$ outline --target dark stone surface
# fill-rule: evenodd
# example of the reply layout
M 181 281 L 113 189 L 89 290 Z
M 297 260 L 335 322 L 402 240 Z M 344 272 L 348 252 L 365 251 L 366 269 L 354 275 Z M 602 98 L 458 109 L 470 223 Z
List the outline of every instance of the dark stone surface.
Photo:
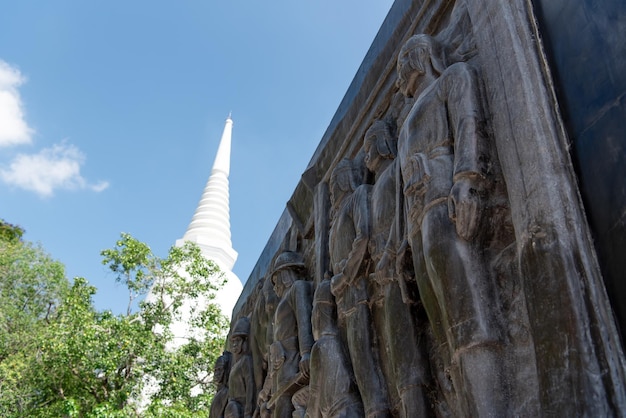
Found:
M 626 18 L 626 3 L 622 0 L 587 0 L 574 2 L 570 0 L 533 0 L 556 87 L 557 95 L 569 137 L 572 143 L 572 156 L 578 176 L 582 196 L 594 239 L 600 265 L 611 302 L 620 327 L 623 343 L 626 335 L 626 241 Z
M 362 416 L 361 407 L 373 417 L 456 416 L 626 416 L 626 362 L 600 268 L 606 271 L 616 265 L 619 279 L 623 233 L 619 220 L 624 207 L 623 126 L 625 73 L 624 69 L 624 6 L 606 1 L 595 5 L 536 0 L 543 22 L 555 21 L 541 32 L 531 3 L 526 0 L 396 0 L 322 139 L 245 287 L 233 314 L 233 321 L 247 316 L 257 328 L 253 342 L 271 336 L 256 351 L 259 417 L 295 409 L 294 416 L 333 416 L 333 411 L 350 410 L 347 416 Z M 310 315 L 318 356 L 309 355 L 310 339 L 279 332 L 294 323 L 266 300 L 264 291 L 273 276 L 269 267 L 287 253 L 298 253 L 298 261 L 287 263 L 302 269 L 302 282 L 316 291 L 330 283 L 332 293 L 320 299 L 330 313 L 324 326 L 320 314 Z M 292 377 L 299 351 L 298 374 L 279 390 L 273 375 L 283 368 L 278 343 L 294 352 Z M 421 147 L 400 150 L 392 173 L 376 165 L 376 155 L 393 157 L 394 142 L 414 138 Z M 412 48 L 407 56 L 399 51 L 414 34 L 430 35 L 442 49 Z M 405 85 L 416 87 L 419 77 L 430 79 L 419 96 L 398 84 L 398 56 L 407 58 Z M 376 148 L 366 146 L 367 132 L 382 120 L 387 128 Z M 341 168 L 361 177 L 363 164 L 372 172 L 356 181 L 332 174 Z M 565 38 L 550 49 L 551 62 L 547 62 L 541 39 L 555 39 L 556 34 Z M 447 167 L 451 161 L 481 163 L 456 172 Z M 623 292 L 614 278 L 607 286 L 616 301 Z M 328 381 L 345 384 L 324 394 L 318 383 Z M 573 161 L 577 166 L 587 205 L 585 212 Z M 407 390 L 414 385 L 424 394 L 425 402 L 411 402 L 420 397 Z M 442 192 L 423 202 L 417 196 L 436 189 Z M 599 264 L 589 223 L 593 226 L 600 254 Z M 451 71 L 466 67 L 471 80 Z M 434 149 L 424 142 L 429 139 L 445 141 Z M 424 184 L 412 181 L 414 172 L 423 173 Z M 424 352 L 409 351 L 417 339 Z M 557 87 L 551 75 L 564 73 Z M 600 204 L 592 207 L 589 196 L 592 192 Z M 424 367 L 419 375 L 403 372 Z M 616 6 L 610 14 L 601 11 L 610 5 Z M 473 106 L 458 106 L 471 97 Z M 478 150 L 478 159 L 463 159 Z M 432 229 L 446 226 L 445 235 Z M 465 141 L 476 134 L 481 141 Z M 313 384 L 305 387 L 309 372 Z M 466 109 L 461 118 L 455 109 Z

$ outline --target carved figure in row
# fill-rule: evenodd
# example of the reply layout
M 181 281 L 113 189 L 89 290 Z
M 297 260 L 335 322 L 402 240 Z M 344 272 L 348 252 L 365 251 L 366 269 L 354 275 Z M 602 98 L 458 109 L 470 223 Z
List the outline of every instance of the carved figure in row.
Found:
M 223 418 L 225 409 L 228 402 L 228 384 L 232 359 L 232 354 L 228 351 L 224 351 L 222 355 L 218 357 L 215 363 L 213 373 L 213 383 L 216 387 L 216 393 L 211 404 L 209 416 L 211 418 Z
M 410 100 L 403 110 L 397 140 L 388 121 L 375 121 L 365 135 L 363 147 L 366 167 L 374 174 L 374 184 L 364 184 L 363 167 L 357 160 L 340 160 L 330 177 L 331 217 L 329 248 L 332 279 L 321 281 L 312 300 L 312 283 L 307 279 L 301 254 L 285 250 L 276 259 L 252 314 L 259 323 L 255 364 L 256 386 L 251 357 L 247 350 L 250 324 L 245 317 L 236 322 L 231 334 L 231 348 L 234 355 L 225 417 L 248 417 L 252 415 L 254 392 L 266 373 L 257 415 L 285 418 L 303 414 L 305 404 L 307 417 L 348 417 L 427 416 L 432 414 L 424 389 L 430 379 L 415 302 L 423 304 L 434 339 L 435 362 L 443 359 L 445 367 L 436 366 L 439 383 L 450 378 L 449 393 L 456 390 L 463 405 L 451 406 L 450 412 L 468 416 L 506 416 L 506 387 L 502 365 L 504 338 L 495 286 L 486 266 L 482 249 L 489 245 L 481 227 L 492 188 L 488 143 L 477 75 L 468 63 L 448 63 L 440 45 L 431 36 L 419 35 L 410 38 L 400 51 L 397 64 L 399 91 Z M 271 280 L 275 300 L 264 300 Z
M 256 290 L 257 296 L 251 317 L 251 353 L 253 357 L 253 361 L 255 377 L 255 384 L 257 388 L 262 388 L 268 372 L 269 356 L 269 347 L 273 340 L 273 322 L 276 306 L 279 300 L 273 288 L 272 279 L 268 276 L 259 283 Z
M 406 212 L 407 244 L 411 247 L 417 283 L 422 297 L 429 295 L 424 304 L 437 339 L 448 344 L 452 361 L 457 371 L 451 375 L 457 391 L 462 389 L 469 403 L 460 407 L 467 416 L 504 416 L 506 411 L 502 387 L 501 364 L 502 333 L 494 286 L 482 260 L 480 228 L 485 199 L 490 190 L 490 165 L 477 77 L 472 68 L 466 63 L 447 65 L 443 50 L 436 40 L 427 35 L 417 35 L 410 38 L 401 49 L 397 63 L 399 89 L 407 97 L 414 97 L 415 101 L 400 129 L 398 141 L 398 155 Z
M 279 344 L 270 344 L 268 347 L 268 368 L 266 377 L 263 386 L 258 395 L 257 402 L 257 406 L 258 416 L 262 418 L 269 418 L 272 416 L 272 412 L 270 404 L 273 390 L 274 378 L 275 372 L 281 368 L 284 361 L 282 349 Z
M 275 291 L 280 299 L 275 311 L 274 328 L 274 341 L 270 348 L 273 369 L 271 399 L 268 406 L 272 409 L 272 416 L 276 418 L 291 418 L 294 409 L 291 399 L 294 393 L 308 383 L 310 368 L 310 353 L 314 342 L 311 327 L 312 293 L 311 282 L 305 280 L 305 268 L 302 256 L 298 252 L 285 251 L 276 258 L 271 276 Z
M 250 331 L 250 322 L 247 316 L 238 319 L 231 331 L 230 341 L 231 351 L 233 355 L 233 363 L 228 382 L 228 391 L 229 399 L 224 416 L 227 418 L 251 418 L 254 412 L 256 395 L 255 388 L 252 358 L 249 352 L 248 342 Z
M 363 170 L 349 159 L 343 159 L 337 165 L 331 175 L 330 183 L 332 220 L 329 236 L 329 247 L 331 267 L 334 275 L 331 280 L 331 289 L 337 304 L 340 328 L 347 345 L 352 367 L 367 417 L 385 417 L 390 415 L 387 390 L 381 371 L 377 354 L 371 347 L 376 347 L 374 336 L 371 331 L 372 326 L 368 304 L 367 281 L 368 244 L 370 237 L 370 199 L 371 185 L 363 184 Z
M 370 280 L 372 315 L 380 345 L 383 370 L 389 389 L 390 397 L 395 403 L 399 403 L 400 417 L 428 416 L 429 410 L 425 389 L 429 379 L 428 366 L 428 358 L 418 336 L 418 327 L 410 305 L 417 296 L 414 290 L 408 288 L 406 271 L 396 271 L 396 251 L 398 247 L 398 229 L 395 221 L 398 208 L 396 170 L 397 141 L 391 134 L 389 125 L 384 121 L 377 119 L 367 131 L 364 138 L 365 163 L 367 167 L 376 177 L 371 190 L 371 232 L 368 248 L 372 261 L 368 272 Z
M 360 418 L 364 416 L 363 406 L 352 373 L 349 361 L 343 348 L 336 322 L 336 306 L 330 288 L 330 280 L 324 280 L 318 285 L 314 295 L 312 317 L 312 329 L 316 341 L 311 352 L 311 373 L 309 389 L 309 399 L 306 410 L 306 418 L 329 418 L 333 417 L 352 418 Z

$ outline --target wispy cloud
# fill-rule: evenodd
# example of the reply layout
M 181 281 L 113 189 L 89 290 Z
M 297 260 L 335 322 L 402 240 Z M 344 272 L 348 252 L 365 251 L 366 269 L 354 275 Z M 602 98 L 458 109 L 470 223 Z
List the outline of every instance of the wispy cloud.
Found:
M 51 197 L 55 191 L 60 189 L 71 190 L 92 190 L 98 192 L 105 190 L 109 186 L 108 182 L 91 183 L 81 176 L 80 170 L 85 161 L 85 155 L 75 146 L 64 141 L 49 148 L 43 149 L 37 153 L 28 154 L 22 153 L 17 155 L 8 165 L 0 164 L 0 180 L 9 185 L 34 192 L 42 197 Z M 0 59 L 0 148 L 19 145 L 31 144 L 34 131 L 25 121 L 23 105 L 18 88 L 27 80 L 17 68 Z
M 40 197 L 51 197 L 57 189 L 74 190 L 87 189 L 99 192 L 105 189 L 109 186 L 108 182 L 89 183 L 80 173 L 80 169 L 85 160 L 84 154 L 73 145 L 64 142 L 54 145 L 50 148 L 46 148 L 35 154 L 20 154 L 16 156 L 7 169 L 0 169 L 0 177 L 5 183 L 37 193 Z
M 18 87 L 25 82 L 25 77 L 23 77 L 19 70 L 2 60 L 0 60 L 0 147 L 4 147 L 31 143 L 31 137 L 34 130 L 28 126 L 25 120 L 23 106 L 19 92 Z

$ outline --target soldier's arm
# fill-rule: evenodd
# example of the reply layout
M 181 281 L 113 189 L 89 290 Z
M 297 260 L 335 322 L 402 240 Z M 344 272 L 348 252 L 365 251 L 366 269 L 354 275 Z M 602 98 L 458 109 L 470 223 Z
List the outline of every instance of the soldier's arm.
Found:
M 467 64 L 459 63 L 448 68 L 442 77 L 442 92 L 447 98 L 448 118 L 454 141 L 454 171 L 453 184 L 448 201 L 449 216 L 455 222 L 457 232 L 463 239 L 472 240 L 478 231 L 479 221 L 483 210 L 481 198 L 489 186 L 488 179 L 489 162 L 487 148 L 487 138 L 485 128 L 485 123 L 480 103 L 478 85 L 474 71 Z
M 441 84 L 448 111 L 448 118 L 454 142 L 454 174 L 455 180 L 465 177 L 471 177 L 477 180 L 486 180 L 489 168 L 487 136 L 485 128 L 485 122 L 481 104 L 477 76 L 474 70 L 468 65 L 464 63 L 457 63 L 446 70 L 442 76 Z
M 255 397 L 256 393 L 255 387 L 253 365 L 251 356 L 247 356 L 245 364 L 246 392 L 246 399 L 244 409 L 244 418 L 251 418 L 254 412 L 256 406 Z
M 353 204 L 352 217 L 356 234 L 351 250 L 347 258 L 343 271 L 344 275 L 350 282 L 357 277 L 366 258 L 368 244 L 370 236 L 370 210 L 369 193 L 371 186 L 367 185 L 361 185 L 354 191 L 353 198 Z
M 295 299 L 292 304 L 296 315 L 299 348 L 301 359 L 301 371 L 308 376 L 309 370 L 309 360 L 311 349 L 314 343 L 314 339 L 312 333 L 311 321 L 312 309 L 312 296 L 311 283 L 303 280 L 299 280 L 294 283 L 294 291 L 292 294 Z

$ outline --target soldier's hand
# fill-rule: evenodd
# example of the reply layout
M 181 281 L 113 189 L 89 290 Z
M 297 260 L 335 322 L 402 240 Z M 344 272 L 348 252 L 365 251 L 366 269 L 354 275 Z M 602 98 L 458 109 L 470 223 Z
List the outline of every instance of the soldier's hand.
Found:
M 467 178 L 463 178 L 455 182 L 450 192 L 448 199 L 448 213 L 451 220 L 455 223 L 457 232 L 460 237 L 468 241 L 475 237 L 479 224 L 481 212 L 481 206 L 480 197 L 478 191 L 473 185 L 471 179 Z
M 267 391 L 264 387 L 259 393 L 257 399 L 257 405 L 261 406 L 266 403 L 269 399 L 270 398 L 269 391 Z
M 310 372 L 310 353 L 305 353 L 302 357 L 299 363 L 299 368 L 304 377 L 309 378 Z
M 393 277 L 395 272 L 395 261 L 393 255 L 387 250 L 385 250 L 381 258 L 377 264 L 375 270 L 377 280 L 381 281 L 387 278 Z

